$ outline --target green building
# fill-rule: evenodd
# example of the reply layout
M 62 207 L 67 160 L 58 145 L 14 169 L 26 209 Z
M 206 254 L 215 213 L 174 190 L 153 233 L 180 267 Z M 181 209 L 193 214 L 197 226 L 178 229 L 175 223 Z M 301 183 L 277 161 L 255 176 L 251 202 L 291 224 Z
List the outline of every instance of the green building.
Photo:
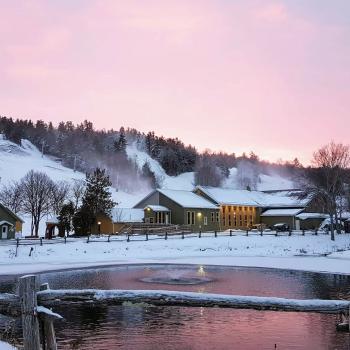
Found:
M 144 222 L 150 224 L 157 224 L 168 225 L 166 224 L 184 225 L 188 226 L 194 231 L 210 231 L 219 230 L 220 226 L 220 211 L 218 206 L 191 191 L 162 189 L 158 189 L 153 191 L 133 207 L 136 208 L 140 208 L 144 210 Z

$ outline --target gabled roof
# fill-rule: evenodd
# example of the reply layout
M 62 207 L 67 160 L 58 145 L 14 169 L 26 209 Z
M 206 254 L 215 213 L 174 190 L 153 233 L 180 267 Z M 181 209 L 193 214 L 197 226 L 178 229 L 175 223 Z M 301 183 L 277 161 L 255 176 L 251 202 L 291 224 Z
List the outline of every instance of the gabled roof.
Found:
M 297 198 L 298 191 L 280 191 L 271 193 L 267 193 L 259 191 L 238 190 L 203 186 L 197 186 L 196 188 L 212 199 L 212 201 L 220 205 L 233 205 L 252 206 L 269 208 L 298 207 L 303 208 L 310 202 L 310 198 L 303 200 Z
M 152 210 L 156 212 L 169 212 L 169 209 L 164 206 L 158 205 L 147 205 L 144 209 L 150 208 Z
M 297 208 L 299 209 L 270 209 L 261 214 L 261 217 L 276 217 L 274 216 L 281 217 L 293 217 L 300 213 L 304 209 Z
M 1 221 L 0 222 L 0 226 L 6 224 L 12 226 L 13 226 L 13 224 L 5 220 Z
M 0 203 L 0 208 L 1 208 L 5 211 L 17 221 L 21 221 L 19 222 L 23 223 L 25 222 L 12 211 L 8 208 L 4 206 L 4 205 Z
M 219 209 L 217 205 L 214 204 L 208 200 L 198 195 L 191 191 L 182 190 L 160 189 L 156 189 L 150 193 L 134 206 L 134 208 L 136 207 L 157 192 L 165 196 L 180 206 L 184 208 L 193 208 L 214 209 Z
M 160 193 L 167 197 L 179 205 L 184 208 L 192 208 L 215 209 L 219 209 L 216 205 L 212 203 L 208 200 L 198 195 L 191 191 L 179 190 L 162 189 L 158 189 L 159 193 Z
M 144 213 L 143 209 L 129 208 L 122 208 L 116 207 L 111 210 L 111 216 L 114 223 L 121 222 L 121 223 L 126 222 L 143 222 L 144 214 Z

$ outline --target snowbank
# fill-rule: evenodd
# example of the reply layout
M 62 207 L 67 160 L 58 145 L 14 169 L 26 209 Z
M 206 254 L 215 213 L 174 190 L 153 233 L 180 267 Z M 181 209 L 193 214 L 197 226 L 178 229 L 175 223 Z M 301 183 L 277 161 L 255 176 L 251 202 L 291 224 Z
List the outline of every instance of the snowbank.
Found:
M 279 237 L 269 236 L 232 236 L 218 236 L 217 238 L 203 234 L 201 239 L 195 236 L 182 239 L 178 237 L 170 237 L 166 240 L 149 236 L 149 240 L 145 242 L 144 237 L 131 237 L 131 242 L 126 242 L 124 237 L 108 242 L 106 236 L 95 242 L 86 243 L 86 239 L 70 241 L 66 244 L 61 243 L 38 245 L 33 245 L 33 253 L 29 257 L 30 245 L 19 246 L 17 258 L 15 254 L 16 247 L 3 244 L 0 244 L 0 274 L 22 274 L 41 271 L 121 264 L 167 263 L 202 264 L 275 268 L 350 274 L 350 236 L 345 234 L 337 236 L 336 241 L 332 242 L 328 236 L 283 236 Z M 340 253 L 339 251 L 348 250 L 347 252 Z

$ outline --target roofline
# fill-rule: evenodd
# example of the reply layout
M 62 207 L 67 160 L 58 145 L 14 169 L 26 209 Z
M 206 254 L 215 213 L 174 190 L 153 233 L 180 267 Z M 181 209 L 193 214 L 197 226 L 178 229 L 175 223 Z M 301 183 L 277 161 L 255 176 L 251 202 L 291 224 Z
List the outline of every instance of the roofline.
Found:
M 22 219 L 11 210 L 5 206 L 1 203 L 0 202 L 0 207 L 5 210 L 8 214 L 12 216 L 22 223 L 24 223 L 24 220 Z
M 147 199 L 152 195 L 157 192 L 158 189 L 153 189 L 155 190 L 152 190 L 149 194 L 144 197 L 131 208 L 134 209 L 140 209 L 135 207 L 137 207 L 137 206 L 141 204 L 141 202 L 142 202 Z
M 265 215 L 263 214 L 270 210 L 269 208 L 268 210 L 261 214 L 260 216 L 262 217 L 266 216 L 264 217 L 271 217 L 275 216 L 278 217 L 289 216 L 294 217 L 300 214 L 301 214 L 304 209 L 300 209 L 294 214 L 289 214 L 291 215 L 286 214 L 274 215 Z M 270 209 L 272 210 L 276 210 L 277 209 Z M 297 209 L 299 208 L 294 208 Z M 292 207 L 291 209 L 293 209 Z
M 157 189 L 158 192 L 165 196 L 172 201 L 177 204 L 181 207 L 183 208 L 194 209 L 220 209 L 218 208 L 209 207 L 201 206 L 194 206 L 196 207 L 190 206 L 184 206 L 176 201 L 172 198 L 171 198 L 162 192 L 164 190 L 160 189 Z M 193 194 L 206 201 L 210 204 L 214 206 L 216 205 L 212 203 L 208 200 L 196 194 L 192 191 L 178 190 L 171 190 L 174 191 L 180 191 L 193 193 Z

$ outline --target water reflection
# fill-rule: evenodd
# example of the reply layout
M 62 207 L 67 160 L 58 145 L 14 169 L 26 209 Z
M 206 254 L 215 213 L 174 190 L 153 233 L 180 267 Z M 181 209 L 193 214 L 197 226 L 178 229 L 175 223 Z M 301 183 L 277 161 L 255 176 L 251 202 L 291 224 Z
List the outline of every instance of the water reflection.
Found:
M 65 321 L 57 324 L 57 333 L 60 349 L 151 349 L 155 350 L 180 349 L 236 349 L 241 350 L 274 349 L 276 343 L 277 349 L 350 349 L 349 335 L 334 331 L 338 316 L 307 313 L 267 312 L 248 310 L 170 307 L 157 307 L 138 304 L 108 307 L 88 305 L 83 307 L 73 306 L 54 309 L 65 317 Z M 232 294 L 270 296 L 306 299 L 304 298 L 350 299 L 350 276 L 343 276 L 301 272 L 261 269 L 203 266 L 146 265 L 148 266 L 123 266 L 107 268 L 45 273 L 40 275 L 41 283 L 48 282 L 52 288 L 147 289 L 163 289 Z M 199 285 L 169 285 L 151 282 L 158 275 L 169 279 L 204 278 L 209 280 Z M 13 291 L 16 277 L 0 277 L 0 292 Z M 150 279 L 149 283 L 141 282 L 144 278 Z

